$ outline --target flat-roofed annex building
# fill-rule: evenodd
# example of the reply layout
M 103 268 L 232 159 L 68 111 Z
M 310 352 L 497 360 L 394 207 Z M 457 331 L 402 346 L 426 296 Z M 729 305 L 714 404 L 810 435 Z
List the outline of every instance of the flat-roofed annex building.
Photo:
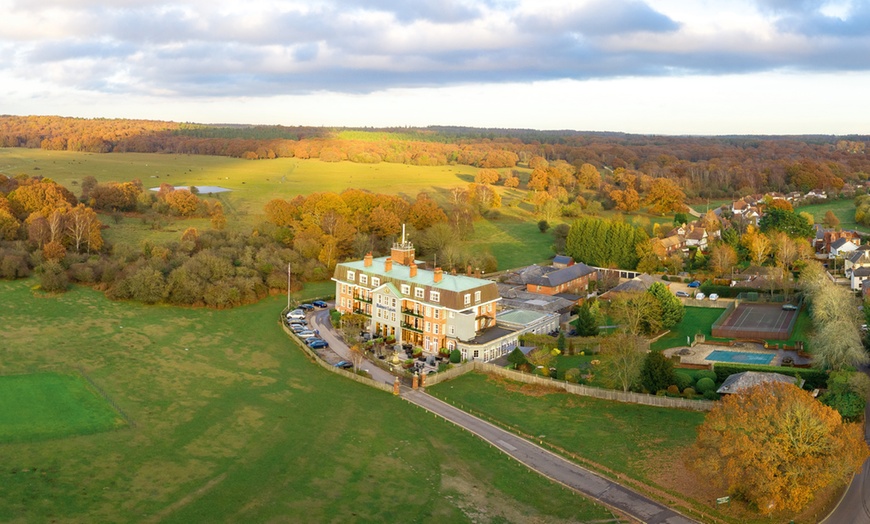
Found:
M 369 254 L 362 260 L 337 264 L 333 278 L 336 284 L 336 309 L 342 313 L 359 313 L 370 318 L 370 333 L 383 336 L 394 336 L 398 343 L 407 342 L 433 353 L 442 348 L 450 350 L 457 348 L 458 342 L 472 340 L 481 332 L 495 325 L 497 303 L 500 299 L 496 282 L 465 276 L 446 274 L 438 267 L 434 271 L 419 269 L 415 263 L 413 245 L 403 239 L 392 246 L 391 256 L 374 258 Z

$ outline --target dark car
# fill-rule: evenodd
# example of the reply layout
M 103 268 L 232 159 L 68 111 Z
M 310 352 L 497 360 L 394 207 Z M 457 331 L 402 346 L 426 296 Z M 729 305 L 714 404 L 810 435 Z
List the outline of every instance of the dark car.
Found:
M 327 308 L 328 306 L 327 302 L 320 300 L 316 300 L 311 303 L 315 306 L 315 307 L 323 309 Z
M 349 369 L 353 367 L 353 365 L 351 362 L 345 361 L 342 360 L 333 366 L 343 369 Z
M 314 310 L 314 306 L 311 304 L 307 303 L 303 303 L 298 306 L 298 308 L 303 310 L 304 311 L 310 311 Z
M 328 344 L 325 340 L 318 338 L 307 339 L 307 344 L 310 348 L 314 349 L 318 349 L 327 348 Z
M 692 288 L 696 288 L 700 287 L 701 284 L 700 281 L 696 280 L 688 284 L 688 287 Z

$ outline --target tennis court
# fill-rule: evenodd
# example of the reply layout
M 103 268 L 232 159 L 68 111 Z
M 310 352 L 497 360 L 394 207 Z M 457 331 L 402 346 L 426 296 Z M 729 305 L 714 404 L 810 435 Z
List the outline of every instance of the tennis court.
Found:
M 738 338 L 788 340 L 799 310 L 782 310 L 782 304 L 774 303 L 741 303 L 733 308 L 726 309 L 713 325 L 711 330 L 713 337 L 726 338 Z

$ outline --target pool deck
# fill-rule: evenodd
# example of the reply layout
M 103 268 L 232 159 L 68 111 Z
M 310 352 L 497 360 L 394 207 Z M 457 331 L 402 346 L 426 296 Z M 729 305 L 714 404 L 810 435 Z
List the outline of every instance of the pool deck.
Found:
M 762 345 L 748 342 L 741 342 L 731 346 L 710 345 L 701 343 L 691 347 L 682 346 L 664 350 L 663 354 L 668 357 L 679 354 L 681 364 L 700 365 L 708 365 L 719 361 L 706 359 L 714 350 L 725 351 L 755 353 L 774 356 L 769 365 L 780 366 L 783 358 L 787 356 L 792 358 L 795 365 L 811 364 L 811 359 L 799 356 L 796 351 L 765 349 Z

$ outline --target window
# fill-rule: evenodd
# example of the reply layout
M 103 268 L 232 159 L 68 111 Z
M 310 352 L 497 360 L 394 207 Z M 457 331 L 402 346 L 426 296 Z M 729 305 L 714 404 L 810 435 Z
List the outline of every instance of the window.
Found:
M 475 303 L 476 303 L 480 302 L 481 298 L 481 292 L 479 291 L 475 291 L 474 296 Z
M 353 271 L 348 271 L 347 274 L 347 280 L 352 281 L 356 280 L 355 279 L 355 272 Z
M 464 297 L 464 305 L 470 305 L 471 301 L 471 295 L 469 294 L 465 294 Z
M 424 289 L 422 288 L 415 288 L 415 298 L 422 299 L 424 298 Z
M 401 287 L 401 293 L 404 295 L 410 295 L 410 286 L 406 284 L 402 284 Z
M 366 285 L 368 282 L 368 276 L 364 274 L 361 274 L 359 278 L 360 285 L 361 284 Z
M 432 316 L 431 309 L 431 307 L 427 306 L 425 308 L 425 316 L 428 317 Z
M 455 318 L 455 313 L 453 311 L 449 311 L 448 315 L 450 319 Z
M 394 309 L 397 305 L 397 300 L 396 298 L 392 298 L 391 301 L 391 305 Z
M 431 323 L 428 321 L 426 321 L 425 324 L 425 330 L 426 332 L 430 332 L 431 330 Z
M 433 333 L 437 335 L 438 333 L 439 335 L 439 324 L 435 323 L 433 325 Z
M 448 327 L 448 331 L 449 335 L 455 335 L 455 329 L 452 325 Z
M 430 291 L 430 301 L 436 303 L 440 302 L 440 292 L 436 291 Z
M 372 286 L 375 287 L 379 286 L 380 284 L 380 278 L 378 277 L 372 277 Z
M 433 312 L 434 314 L 433 316 L 435 320 L 440 318 L 440 310 L 436 308 L 435 308 Z
M 473 358 L 479 358 L 479 350 L 474 350 L 473 353 Z

